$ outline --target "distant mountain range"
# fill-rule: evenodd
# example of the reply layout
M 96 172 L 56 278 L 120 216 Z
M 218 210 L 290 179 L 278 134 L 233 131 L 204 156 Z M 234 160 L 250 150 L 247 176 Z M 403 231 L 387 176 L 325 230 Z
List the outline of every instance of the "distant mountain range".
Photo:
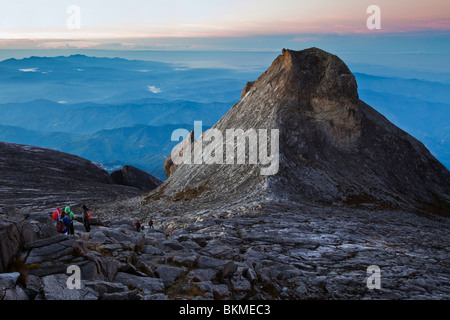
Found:
M 160 126 L 168 124 L 182 124 L 189 123 L 193 125 L 194 121 L 201 121 L 206 125 L 212 126 L 231 107 L 232 103 L 203 103 L 187 101 L 170 101 L 159 99 L 144 99 L 118 104 L 99 104 L 93 103 L 61 104 L 46 100 L 36 100 L 26 103 L 14 103 L 0 104 L 0 111 L 1 117 L 0 124 L 20 127 L 43 132 L 63 132 L 79 134 L 90 134 L 105 129 L 109 130 L 141 124 L 153 126 Z
M 174 64 L 115 58 L 100 58 L 75 55 L 67 57 L 12 59 L 0 61 L 0 141 L 27 144 L 54 149 L 78 155 L 103 164 L 110 171 L 121 168 L 125 164 L 134 165 L 165 181 L 163 161 L 176 143 L 170 141 L 171 132 L 180 127 L 189 129 L 195 120 L 201 120 L 205 128 L 214 125 L 240 98 L 241 89 L 249 79 L 256 79 L 259 72 L 246 70 L 181 68 Z M 443 164 L 450 168 L 450 84 L 398 77 L 376 76 L 363 73 L 355 73 L 360 97 L 398 126 L 422 141 Z
M 119 103 L 147 98 L 160 98 L 172 100 L 185 100 L 203 102 L 228 102 L 238 100 L 241 88 L 249 77 L 254 77 L 258 74 L 253 71 L 244 72 L 227 69 L 189 69 L 166 63 L 121 59 L 88 57 L 83 55 L 73 55 L 68 57 L 32 57 L 20 60 L 14 59 L 5 60 L 0 62 L 0 101 L 7 102 L 26 102 L 38 99 L 47 99 L 57 102 L 76 103 L 88 101 L 102 103 Z
M 373 76 L 359 73 L 355 73 L 359 88 L 358 92 L 362 100 L 363 100 L 385 116 L 396 125 L 412 135 L 424 143 L 434 156 L 438 158 L 448 169 L 450 166 L 450 84 L 412 79 L 393 78 Z

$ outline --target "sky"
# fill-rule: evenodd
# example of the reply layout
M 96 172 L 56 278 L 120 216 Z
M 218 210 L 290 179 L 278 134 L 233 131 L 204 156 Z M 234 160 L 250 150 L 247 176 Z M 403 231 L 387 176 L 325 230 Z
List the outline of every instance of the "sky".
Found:
M 382 34 L 411 34 L 427 32 L 450 32 L 450 0 L 377 0 L 373 1 L 357 0 L 307 0 L 221 0 L 170 0 L 166 1 L 142 0 L 0 0 L 0 49 L 56 49 L 60 48 L 99 49 L 177 49 L 210 50 L 215 48 L 272 50 L 274 46 L 262 44 L 262 39 L 290 36 L 291 40 L 306 41 L 327 35 L 361 35 L 371 37 Z M 368 12 L 368 7 L 375 4 L 379 9 L 379 29 L 369 29 L 367 22 L 375 12 Z

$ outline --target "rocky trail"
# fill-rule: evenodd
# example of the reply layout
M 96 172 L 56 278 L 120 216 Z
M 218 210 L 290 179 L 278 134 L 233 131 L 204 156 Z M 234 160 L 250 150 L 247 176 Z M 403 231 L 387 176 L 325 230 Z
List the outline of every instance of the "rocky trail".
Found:
M 283 210 L 281 205 L 266 205 L 260 209 L 240 213 L 226 218 L 196 217 L 196 221 L 177 223 L 175 219 L 154 216 L 156 229 L 145 228 L 142 232 L 135 232 L 132 220 L 97 221 L 90 233 L 86 233 L 81 223 L 76 222 L 76 236 L 54 235 L 52 218 L 42 215 L 29 215 L 24 222 L 18 222 L 17 216 L 2 220 L 10 223 L 8 238 L 18 240 L 17 250 L 11 254 L 9 267 L 0 277 L 0 299 L 26 299 L 47 300 L 60 299 L 83 300 L 132 299 L 321 299 L 448 299 L 450 292 L 448 218 L 429 218 L 401 212 L 371 212 L 360 210 L 325 209 L 316 207 L 297 207 L 295 211 Z M 377 265 L 381 270 L 381 290 L 367 288 L 367 267 Z M 74 265 L 81 269 L 81 289 L 71 290 L 67 287 L 67 268 Z M 169 227 L 175 228 L 171 237 Z M 377 223 L 381 219 L 387 223 Z

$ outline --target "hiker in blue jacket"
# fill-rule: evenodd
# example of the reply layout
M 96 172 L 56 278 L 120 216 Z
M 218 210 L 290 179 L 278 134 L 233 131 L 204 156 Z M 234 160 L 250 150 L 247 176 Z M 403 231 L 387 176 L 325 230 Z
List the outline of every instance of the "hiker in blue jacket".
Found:
M 60 217 L 57 222 L 57 231 L 60 233 L 64 234 L 68 234 L 71 223 L 70 219 L 66 215 L 64 211 L 62 211 Z

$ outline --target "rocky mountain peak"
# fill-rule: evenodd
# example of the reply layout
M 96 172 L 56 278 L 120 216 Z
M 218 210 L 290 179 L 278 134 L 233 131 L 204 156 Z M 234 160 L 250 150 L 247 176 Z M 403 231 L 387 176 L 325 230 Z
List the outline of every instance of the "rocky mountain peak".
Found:
M 354 76 L 344 62 L 337 56 L 317 48 L 312 48 L 300 51 L 296 51 L 283 49 L 281 55 L 277 57 L 269 68 L 255 83 L 255 87 L 260 83 L 270 83 L 272 88 L 282 94 L 286 94 L 294 97 L 311 98 L 311 96 L 323 98 L 330 97 L 334 100 L 337 98 L 354 102 L 358 100 L 357 86 L 356 81 Z
M 336 56 L 317 48 L 312 48 L 300 51 L 283 49 L 282 55 L 278 56 L 268 70 L 260 76 L 257 81 L 248 83 L 243 90 L 243 101 L 255 98 L 259 100 L 262 94 L 284 102 L 279 105 L 288 113 L 299 113 L 314 120 L 331 139 L 335 143 L 344 147 L 348 146 L 360 136 L 360 122 L 356 117 L 359 99 L 357 89 L 357 84 L 354 76 L 344 62 Z
M 311 48 L 300 51 L 295 51 L 283 49 L 282 54 L 273 64 L 274 67 L 278 62 L 278 59 L 282 61 L 283 66 L 291 73 L 291 83 L 285 83 L 285 89 L 294 89 L 294 94 L 298 93 L 303 94 L 305 98 L 311 93 L 315 97 L 345 100 L 355 103 L 358 101 L 357 84 L 354 76 L 344 62 L 337 56 L 317 48 Z
M 434 212 L 446 215 L 450 206 L 450 172 L 439 163 L 421 143 L 391 123 L 379 113 L 359 99 L 355 77 L 339 57 L 316 48 L 301 51 L 283 50 L 268 69 L 256 81 L 247 83 L 242 92 L 242 99 L 232 107 L 213 128 L 225 134 L 226 130 L 237 128 L 247 133 L 253 130 L 266 129 L 279 131 L 279 169 L 274 175 L 264 176 L 260 174 L 261 163 L 253 164 L 181 164 L 162 187 L 146 197 L 145 203 L 151 203 L 152 199 L 193 200 L 226 203 L 240 199 L 282 199 L 299 203 L 311 203 L 323 205 L 399 209 L 424 212 Z M 201 138 L 196 143 L 187 138 L 183 144 L 193 148 L 200 143 L 207 145 Z M 226 151 L 226 141 L 222 148 Z M 208 130 L 203 135 L 208 137 Z

